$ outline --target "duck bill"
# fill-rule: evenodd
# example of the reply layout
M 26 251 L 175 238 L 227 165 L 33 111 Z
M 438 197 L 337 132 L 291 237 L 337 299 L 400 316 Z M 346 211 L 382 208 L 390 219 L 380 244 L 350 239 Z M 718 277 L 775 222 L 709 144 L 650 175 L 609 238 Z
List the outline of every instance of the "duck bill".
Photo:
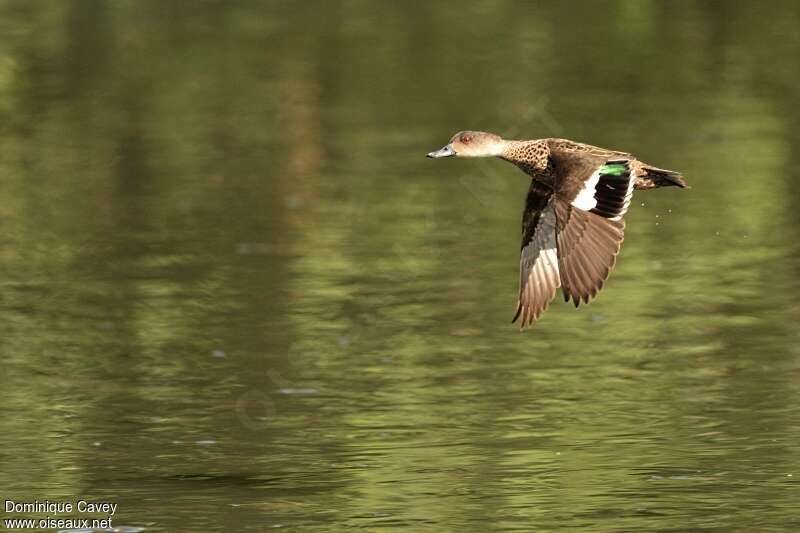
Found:
M 427 156 L 429 158 L 439 158 L 455 156 L 456 154 L 452 147 L 452 144 L 448 144 L 439 150 L 428 153 Z

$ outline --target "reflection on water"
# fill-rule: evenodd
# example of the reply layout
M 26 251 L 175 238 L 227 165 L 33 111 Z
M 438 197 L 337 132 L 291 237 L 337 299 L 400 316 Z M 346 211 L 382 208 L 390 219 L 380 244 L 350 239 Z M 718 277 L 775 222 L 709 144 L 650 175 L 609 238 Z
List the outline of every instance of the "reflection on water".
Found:
M 114 523 L 154 531 L 257 531 L 278 526 L 305 531 L 345 529 L 474 530 L 586 527 L 596 531 L 689 528 L 769 530 L 798 527 L 796 482 L 800 477 L 800 335 L 798 324 L 800 116 L 797 100 L 800 10 L 796 4 L 609 2 L 600 20 L 596 3 L 469 3 L 456 11 L 448 4 L 206 2 L 74 2 L 9 2 L 0 8 L 0 340 L 4 361 L 0 483 L 13 500 L 103 499 L 120 505 Z M 536 327 L 520 335 L 509 323 L 515 307 L 519 214 L 528 183 L 516 169 L 496 161 L 448 161 L 433 165 L 422 156 L 454 131 L 481 128 L 513 137 L 563 136 L 632 151 L 655 165 L 682 170 L 694 189 L 644 192 L 636 196 L 619 265 L 597 302 L 578 311 L 556 301 Z

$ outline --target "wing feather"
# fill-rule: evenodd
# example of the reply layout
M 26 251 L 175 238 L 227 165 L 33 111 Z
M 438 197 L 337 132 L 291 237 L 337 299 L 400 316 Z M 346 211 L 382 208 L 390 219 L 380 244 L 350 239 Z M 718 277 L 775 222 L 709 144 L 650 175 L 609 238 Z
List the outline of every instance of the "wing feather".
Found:
M 565 301 L 572 301 L 576 307 L 593 299 L 602 288 L 615 263 L 623 241 L 625 224 L 622 218 L 629 207 L 635 178 L 632 167 L 636 160 L 626 154 L 593 150 L 584 147 L 580 150 L 551 151 L 551 158 L 556 177 L 553 189 L 532 179 L 526 202 L 523 219 L 518 306 L 514 321 L 521 318 L 520 327 L 524 328 L 537 320 L 553 298 L 558 287 L 562 287 Z
M 526 201 L 523 217 L 522 237 L 520 260 L 520 287 L 517 311 L 512 322 L 520 318 L 520 329 L 528 326 L 537 320 L 553 298 L 560 283 L 556 228 L 557 223 L 554 204 L 555 198 L 550 188 L 532 180 Z
M 624 236 L 624 220 L 607 218 L 596 213 L 582 210 L 561 199 L 557 199 L 554 203 L 557 222 L 557 235 L 559 270 L 563 287 L 565 301 L 572 299 L 576 307 L 581 303 L 588 303 L 601 289 L 616 261 Z

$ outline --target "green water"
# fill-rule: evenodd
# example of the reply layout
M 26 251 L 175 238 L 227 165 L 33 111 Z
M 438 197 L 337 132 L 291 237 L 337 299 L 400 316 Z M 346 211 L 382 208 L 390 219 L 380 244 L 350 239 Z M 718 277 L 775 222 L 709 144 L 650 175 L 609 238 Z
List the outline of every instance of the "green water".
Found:
M 65 0 L 0 3 L 0 388 L 0 485 L 3 499 L 69 501 L 81 498 L 118 503 L 113 523 L 148 531 L 516 531 L 574 529 L 597 531 L 775 531 L 800 529 L 800 186 L 800 6 L 795 2 L 266 2 Z M 515 309 L 521 207 L 529 180 L 515 168 L 501 161 L 425 159 L 460 129 L 489 130 L 513 139 L 560 136 L 633 152 L 650 164 L 682 171 L 693 189 L 644 191 L 635 196 L 619 263 L 597 301 L 579 311 L 557 299 L 535 327 L 521 334 L 509 323 Z

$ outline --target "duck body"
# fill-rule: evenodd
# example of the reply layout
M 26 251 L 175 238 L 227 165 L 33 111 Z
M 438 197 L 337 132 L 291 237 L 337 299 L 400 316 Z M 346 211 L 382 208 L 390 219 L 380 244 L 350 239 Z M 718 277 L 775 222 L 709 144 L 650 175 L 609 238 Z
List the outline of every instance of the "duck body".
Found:
M 525 141 L 505 140 L 491 133 L 466 131 L 457 133 L 445 147 L 427 155 L 433 158 L 454 156 L 469 157 L 496 157 L 512 163 L 532 178 L 523 211 L 520 265 L 519 297 L 514 321 L 520 318 L 520 329 L 533 324 L 548 306 L 560 286 L 566 301 L 573 301 L 576 307 L 593 299 L 602 287 L 616 261 L 624 236 L 625 223 L 623 218 L 629 207 L 634 189 L 649 189 L 667 186 L 688 187 L 679 173 L 658 168 L 639 161 L 631 154 L 562 139 L 551 138 Z
M 558 138 L 549 138 L 540 140 L 520 141 L 505 141 L 503 151 L 499 157 L 514 164 L 534 179 L 546 185 L 561 187 L 567 195 L 571 193 L 570 189 L 583 189 L 586 176 L 593 173 L 606 163 L 617 161 L 629 164 L 634 176 L 634 189 L 649 189 L 667 186 L 687 187 L 679 173 L 657 168 L 639 161 L 629 153 L 605 149 L 586 144 Z

